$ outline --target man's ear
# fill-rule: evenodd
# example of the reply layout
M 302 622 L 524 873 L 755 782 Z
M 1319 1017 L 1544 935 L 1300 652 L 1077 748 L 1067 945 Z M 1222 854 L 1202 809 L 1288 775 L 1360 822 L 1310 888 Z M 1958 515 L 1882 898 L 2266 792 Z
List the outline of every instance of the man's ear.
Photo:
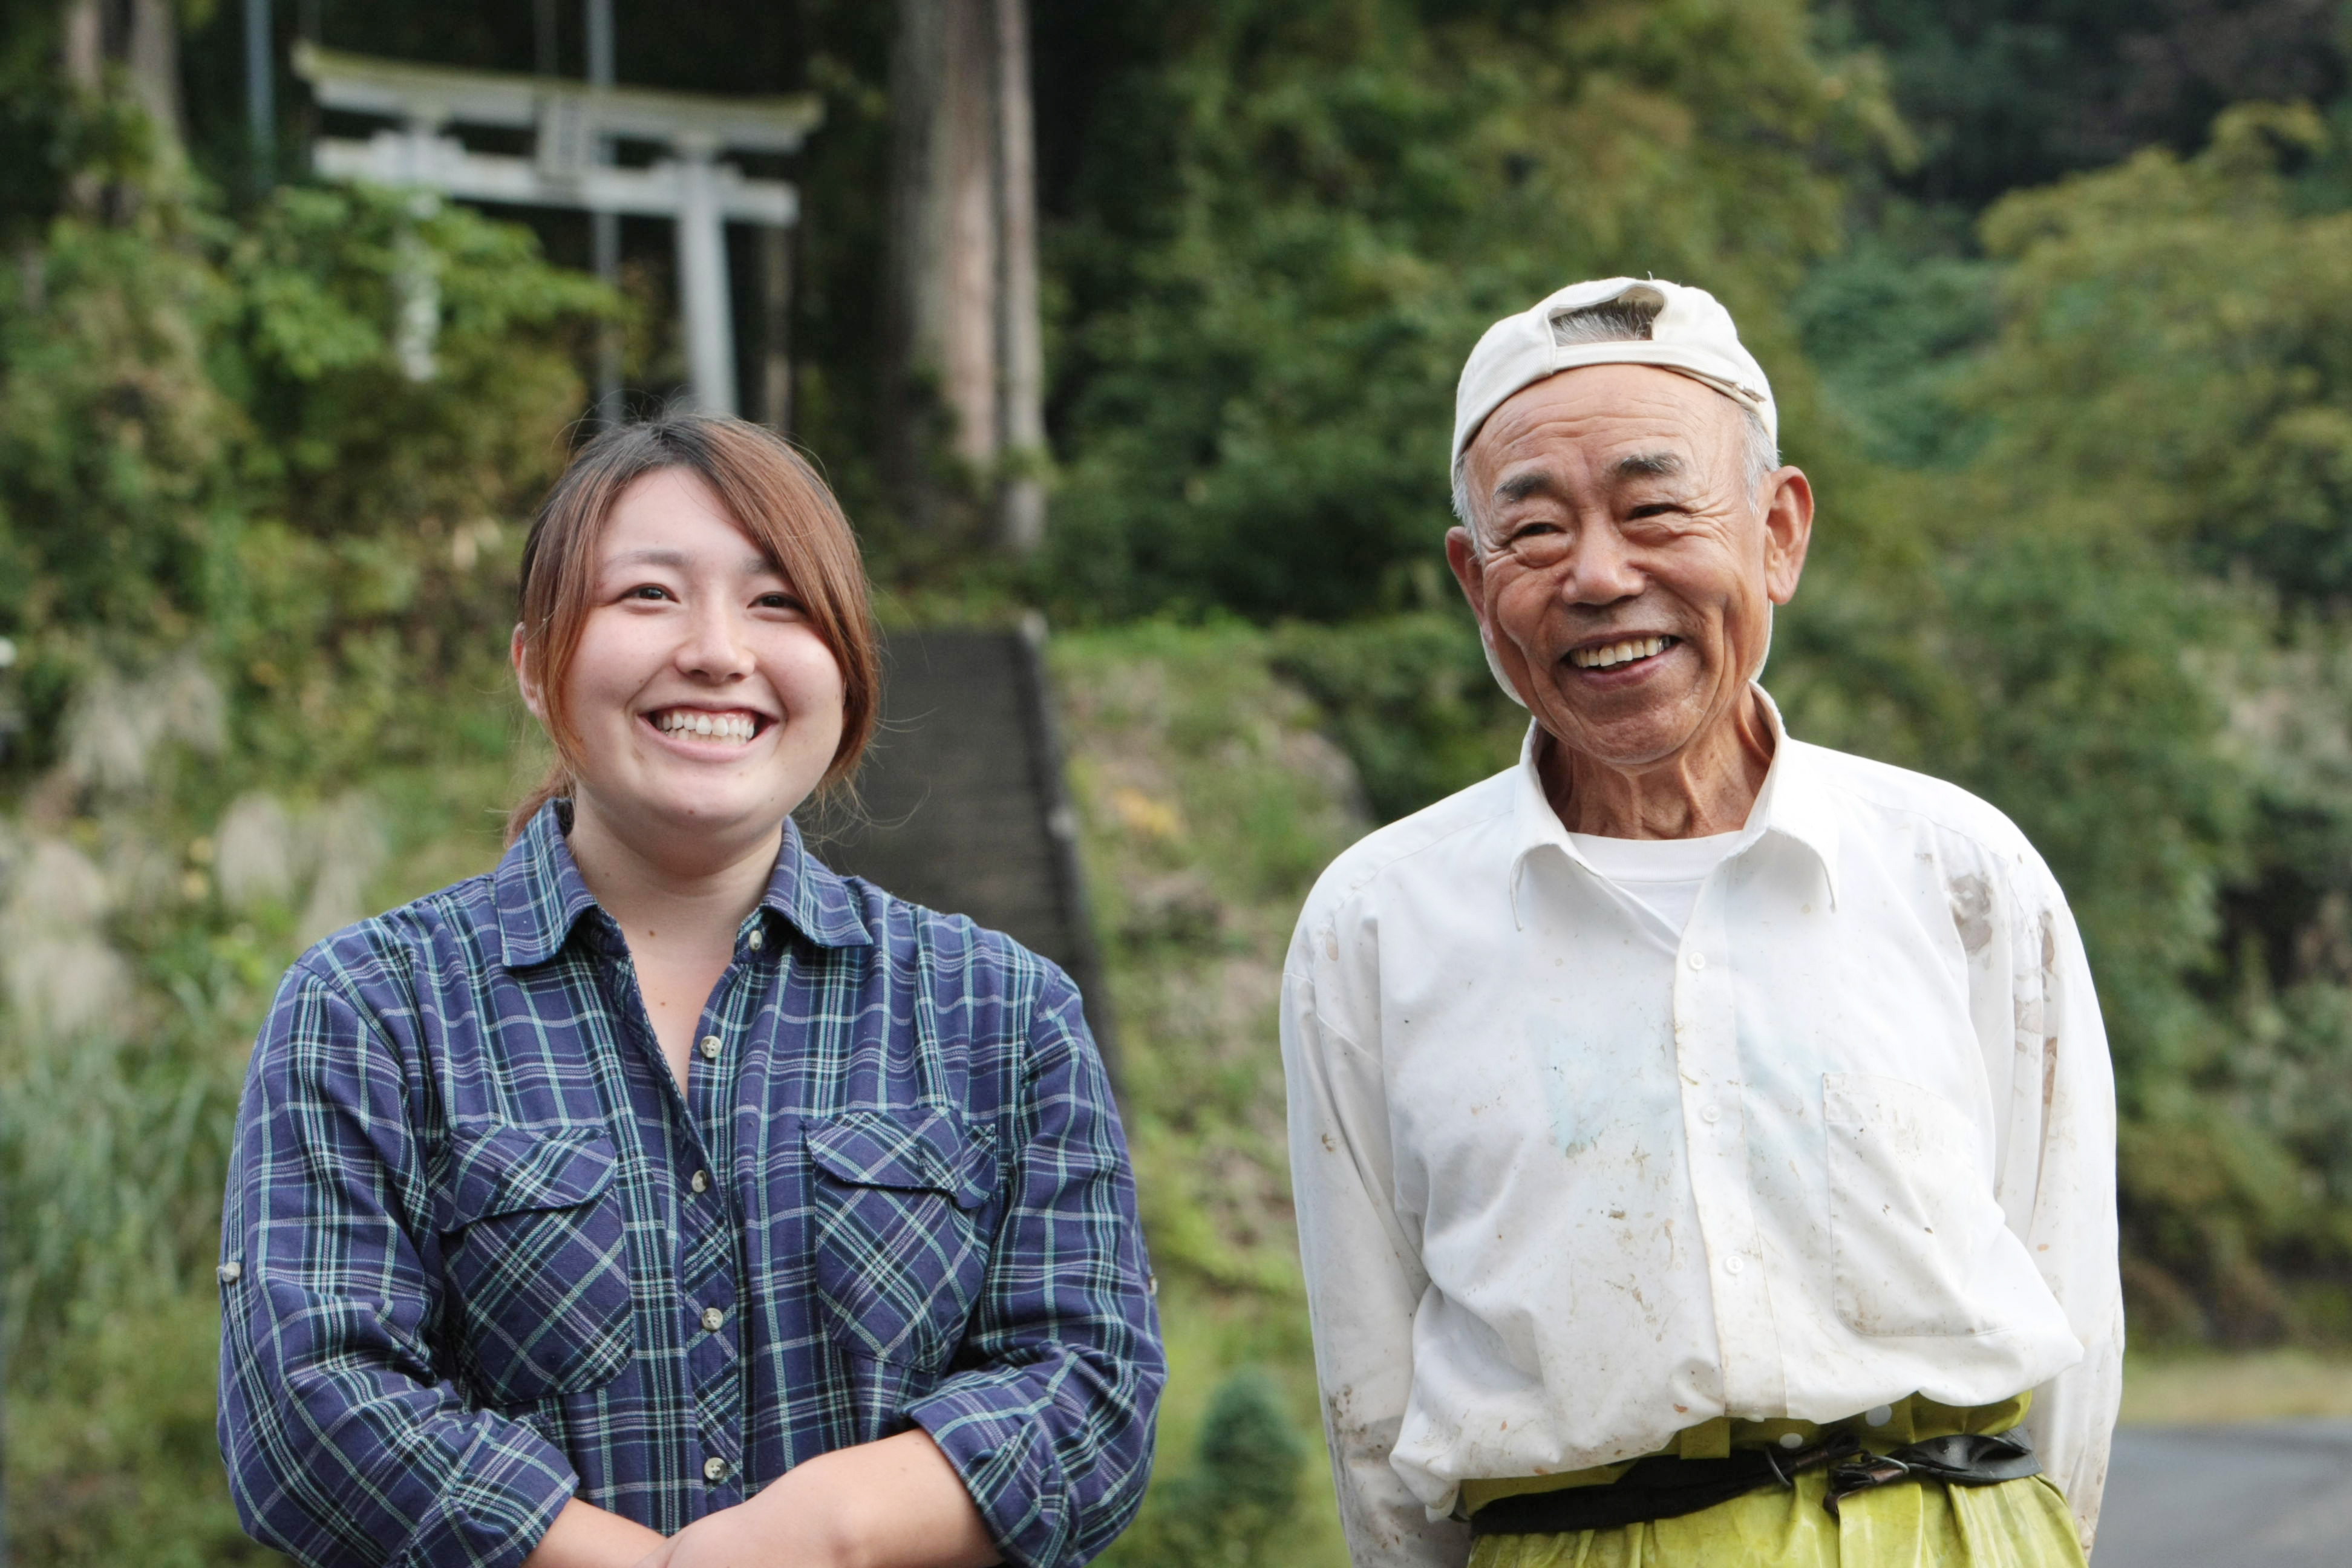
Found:
M 1468 529 L 1458 524 L 1449 530 L 1445 537 L 1445 548 L 1448 563 L 1469 605 L 1483 629 L 1486 622 L 1483 583 L 1484 575 L 1483 555 Z
M 1486 660 L 1495 681 L 1515 703 L 1526 708 L 1528 702 L 1512 681 L 1496 649 L 1494 631 L 1486 616 L 1484 595 L 1484 555 L 1466 527 L 1455 526 L 1446 535 L 1446 548 L 1449 563 L 1475 618 Z
M 1764 507 L 1766 589 L 1771 604 L 1783 606 L 1793 600 L 1808 552 L 1814 513 L 1814 498 L 1807 476 L 1792 466 L 1779 470 L 1764 481 L 1771 489 Z
M 547 720 L 541 695 L 530 671 L 526 657 L 527 643 L 523 626 L 520 622 L 514 627 L 510 640 L 509 658 L 521 696 L 529 711 L 544 724 Z

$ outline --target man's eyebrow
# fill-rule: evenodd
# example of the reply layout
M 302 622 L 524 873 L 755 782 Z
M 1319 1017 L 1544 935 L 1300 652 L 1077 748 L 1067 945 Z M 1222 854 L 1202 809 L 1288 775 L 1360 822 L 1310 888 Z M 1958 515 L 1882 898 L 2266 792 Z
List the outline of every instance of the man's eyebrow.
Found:
M 1669 449 L 1628 454 L 1609 466 L 1610 476 L 1616 480 L 1673 478 L 1687 472 L 1687 463 L 1680 454 Z M 1549 471 L 1538 467 L 1498 482 L 1493 495 L 1498 503 L 1512 503 L 1533 496 L 1559 493 L 1559 488 Z
M 1502 481 L 1495 489 L 1495 500 L 1503 502 L 1515 502 L 1538 494 L 1557 493 L 1558 487 L 1553 483 L 1550 475 L 1540 468 L 1527 471 Z
M 1612 476 L 1618 479 L 1670 478 L 1685 472 L 1686 463 L 1679 454 L 1669 449 L 1651 452 L 1632 454 L 1619 459 L 1612 467 Z

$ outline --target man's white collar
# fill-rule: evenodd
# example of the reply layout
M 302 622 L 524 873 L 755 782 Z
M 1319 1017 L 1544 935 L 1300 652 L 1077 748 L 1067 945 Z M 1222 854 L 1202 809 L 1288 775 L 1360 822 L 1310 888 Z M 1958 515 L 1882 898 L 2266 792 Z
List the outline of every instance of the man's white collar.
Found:
M 1774 740 L 1773 759 L 1739 836 L 1726 857 L 1727 861 L 1746 852 L 1769 833 L 1784 837 L 1808 848 L 1819 861 L 1832 910 L 1838 900 L 1839 824 L 1819 770 L 1808 754 L 1810 749 L 1790 737 L 1776 704 L 1759 684 L 1750 688 L 1761 703 Z M 1589 875 L 1599 875 L 1578 848 L 1548 798 L 1538 765 L 1539 749 L 1546 732 L 1531 721 L 1522 746 L 1514 783 L 1514 846 L 1510 859 L 1509 886 L 1515 927 L 1520 923 L 1517 894 L 1527 858 L 1541 848 L 1555 849 Z

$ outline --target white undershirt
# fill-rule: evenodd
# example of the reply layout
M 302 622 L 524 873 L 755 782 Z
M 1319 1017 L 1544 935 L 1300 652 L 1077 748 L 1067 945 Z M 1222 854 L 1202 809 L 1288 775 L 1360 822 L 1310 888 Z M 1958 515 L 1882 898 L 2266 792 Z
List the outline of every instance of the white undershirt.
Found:
M 1731 850 L 1740 835 L 1737 832 L 1682 839 L 1633 839 L 1570 833 L 1568 837 L 1592 869 L 1654 912 L 1678 934 L 1685 929 L 1705 880 Z

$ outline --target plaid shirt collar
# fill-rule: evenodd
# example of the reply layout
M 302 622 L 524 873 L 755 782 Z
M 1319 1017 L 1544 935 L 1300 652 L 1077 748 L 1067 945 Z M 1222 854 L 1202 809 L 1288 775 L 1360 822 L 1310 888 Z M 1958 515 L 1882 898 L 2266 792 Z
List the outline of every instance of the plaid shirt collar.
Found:
M 544 805 L 501 859 L 493 879 L 504 962 L 509 970 L 543 963 L 561 951 L 583 914 L 599 908 L 568 849 L 571 802 L 558 798 Z M 772 911 L 815 945 L 825 948 L 872 946 L 874 940 L 842 879 L 806 852 L 796 824 L 788 817 L 769 886 L 749 921 L 760 919 L 760 910 Z

